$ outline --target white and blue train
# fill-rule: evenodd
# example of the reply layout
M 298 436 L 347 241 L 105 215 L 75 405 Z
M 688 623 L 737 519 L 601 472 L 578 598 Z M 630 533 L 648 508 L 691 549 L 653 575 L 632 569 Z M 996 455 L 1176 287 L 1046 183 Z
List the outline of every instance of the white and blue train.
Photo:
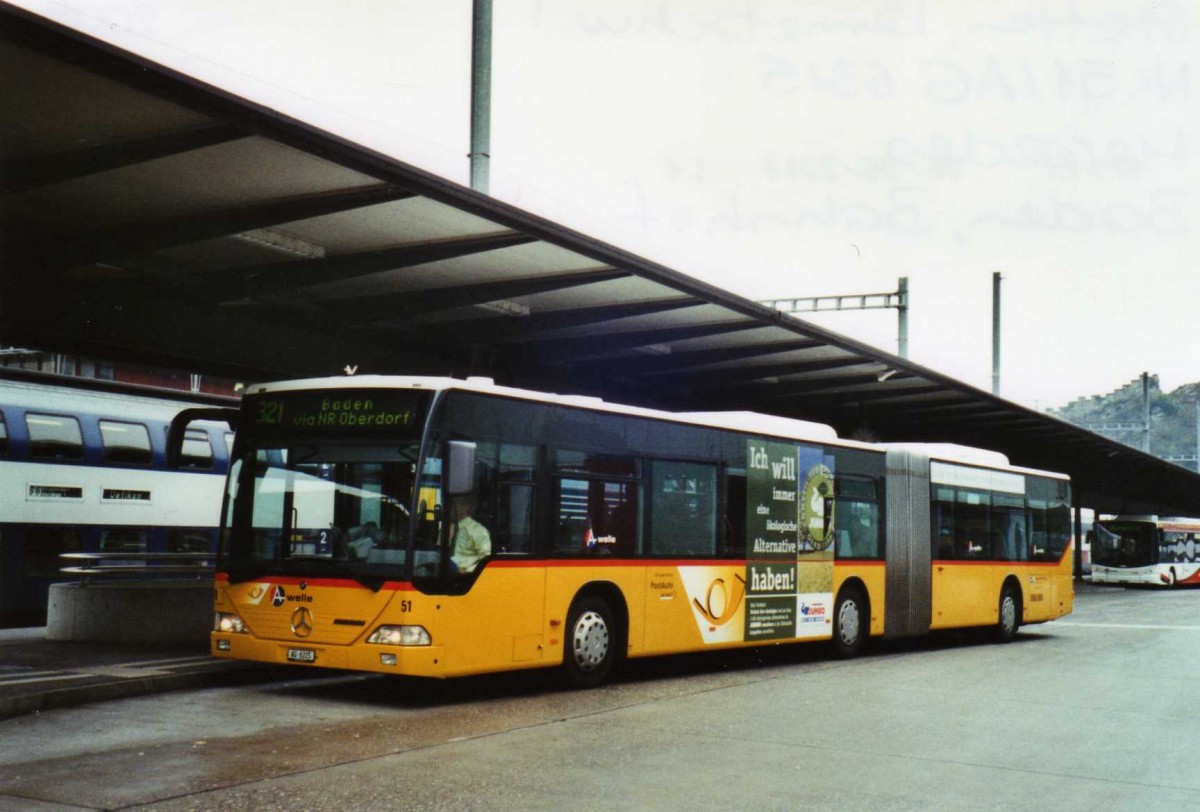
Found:
M 215 552 L 224 475 L 228 468 L 232 435 L 224 423 L 197 422 L 186 431 L 178 468 L 168 470 L 166 455 L 169 421 L 183 408 L 237 405 L 234 399 L 0 368 L 0 627 L 40 625 L 45 623 L 49 584 L 63 580 L 61 554 L 71 552 L 154 553 Z

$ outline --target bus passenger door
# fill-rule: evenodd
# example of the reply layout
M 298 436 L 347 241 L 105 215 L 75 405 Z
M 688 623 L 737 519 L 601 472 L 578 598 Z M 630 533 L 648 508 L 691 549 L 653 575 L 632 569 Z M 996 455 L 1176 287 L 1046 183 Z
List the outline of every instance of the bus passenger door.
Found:
M 535 500 L 533 466 L 536 450 L 530 446 L 478 443 L 479 492 L 474 520 L 486 533 L 490 554 L 479 563 L 477 571 L 452 575 L 452 579 L 474 578 L 464 594 L 447 597 L 447 601 L 462 605 L 453 612 L 455 651 L 447 654 L 449 672 L 502 669 L 518 665 L 532 665 L 545 656 L 544 645 L 546 570 L 543 562 L 532 561 Z M 456 527 L 449 527 L 452 555 L 457 545 Z

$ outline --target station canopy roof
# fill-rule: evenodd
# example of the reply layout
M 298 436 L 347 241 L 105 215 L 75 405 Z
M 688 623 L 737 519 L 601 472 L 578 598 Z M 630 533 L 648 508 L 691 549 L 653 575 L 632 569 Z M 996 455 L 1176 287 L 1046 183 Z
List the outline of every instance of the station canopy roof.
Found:
M 675 410 L 749 410 L 831 423 L 842 435 L 887 441 L 952 442 L 1004 451 L 1015 464 L 1070 473 L 1086 504 L 1106 512 L 1133 511 L 1200 515 L 1200 475 L 745 298 L 478 193 L 18 8 L 0 3 L 0 66 L 6 79 L 3 99 L 0 342 L 181 367 L 255 380 L 337 373 L 349 365 L 361 372 L 493 377 L 502 383 Z

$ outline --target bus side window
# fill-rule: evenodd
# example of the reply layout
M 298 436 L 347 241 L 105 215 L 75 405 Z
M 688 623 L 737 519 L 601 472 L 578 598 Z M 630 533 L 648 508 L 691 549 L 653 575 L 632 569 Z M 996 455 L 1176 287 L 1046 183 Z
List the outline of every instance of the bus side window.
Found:
M 711 464 L 675 462 L 657 460 L 652 463 L 650 483 L 650 527 L 649 552 L 654 555 L 699 556 L 710 557 L 715 554 L 717 541 L 716 506 L 717 468 Z
M 557 482 L 557 512 L 553 540 L 553 553 L 570 553 L 578 551 L 582 546 L 588 526 L 587 484 L 585 480 L 569 478 L 559 478 Z
M 745 468 L 728 468 L 725 473 L 725 508 L 723 522 L 723 554 L 727 557 L 740 558 L 745 556 L 746 548 L 746 526 L 747 480 Z
M 1071 533 L 1071 516 L 1070 507 L 1064 502 L 1052 502 L 1047 509 L 1047 547 L 1042 560 L 1050 562 L 1058 562 L 1070 541 Z
M 590 556 L 633 556 L 641 551 L 641 459 L 632 456 L 599 454 L 580 450 L 561 448 L 555 451 L 556 478 L 555 485 L 557 515 L 552 533 L 554 553 Z
M 837 557 L 874 559 L 880 557 L 879 542 L 879 510 L 874 480 L 865 477 L 851 476 L 840 476 L 835 479 L 834 522 L 836 546 L 835 553 Z
M 492 482 L 487 483 L 487 520 L 492 532 L 493 553 L 532 553 L 536 457 L 537 447 L 530 445 L 505 444 L 499 444 Z
M 992 492 L 991 526 L 992 546 L 991 557 L 996 560 L 1007 561 L 1027 561 L 1028 551 L 1025 541 L 1025 532 L 1026 514 L 1024 497 L 1020 495 Z
M 954 552 L 954 535 L 955 531 L 954 512 L 954 489 L 950 487 L 937 487 L 932 494 L 931 517 L 931 529 L 932 559 L 937 560 L 951 560 L 955 557 Z
M 955 535 L 955 557 L 964 560 L 979 560 L 988 558 L 991 538 L 989 524 L 990 502 L 990 492 L 964 488 L 957 488 Z
M 553 552 L 562 554 L 632 556 L 637 550 L 640 515 L 637 483 L 560 477 L 557 484 L 558 516 L 553 542 Z
M 1029 504 L 1031 517 L 1030 551 L 1029 560 L 1036 561 L 1042 561 L 1046 560 L 1049 541 L 1049 536 L 1047 524 L 1047 501 L 1031 499 Z

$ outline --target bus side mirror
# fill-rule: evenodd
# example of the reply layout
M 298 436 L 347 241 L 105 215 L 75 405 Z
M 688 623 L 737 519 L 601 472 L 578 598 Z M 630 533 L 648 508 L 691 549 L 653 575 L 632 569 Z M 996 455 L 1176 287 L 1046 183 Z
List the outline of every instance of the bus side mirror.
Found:
M 214 407 L 183 408 L 173 419 L 168 429 L 166 448 L 166 463 L 168 469 L 179 469 L 187 427 L 194 421 L 205 420 L 225 422 L 231 430 L 236 431 L 239 413 L 237 409 Z
M 475 470 L 476 466 L 476 444 L 472 442 L 452 440 L 448 442 L 446 452 L 444 477 L 446 494 L 451 497 L 472 494 L 476 488 Z

